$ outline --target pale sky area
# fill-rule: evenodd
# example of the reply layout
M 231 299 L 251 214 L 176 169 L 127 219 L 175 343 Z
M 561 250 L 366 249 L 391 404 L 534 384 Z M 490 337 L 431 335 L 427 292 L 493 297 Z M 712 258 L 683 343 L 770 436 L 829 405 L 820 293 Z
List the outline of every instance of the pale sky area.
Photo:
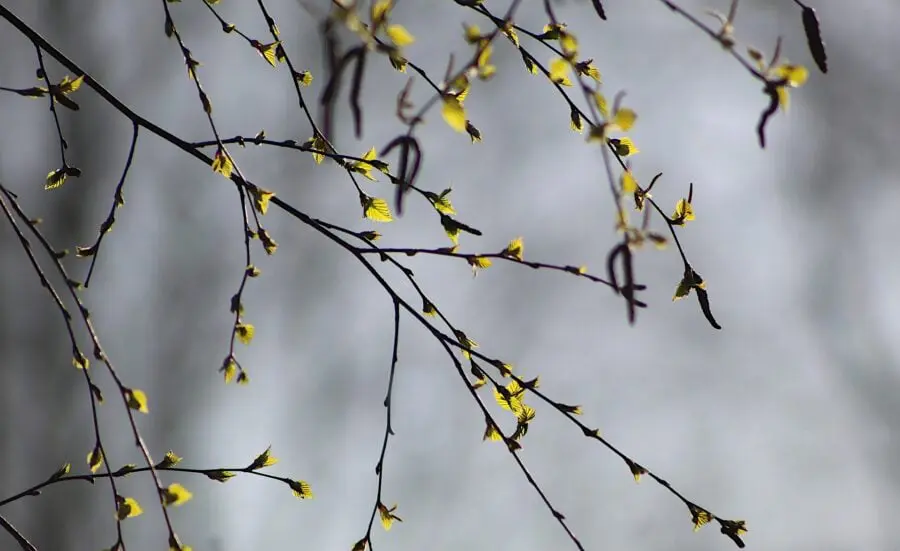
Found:
M 709 327 L 694 297 L 671 301 L 684 269 L 676 247 L 636 252 L 635 270 L 648 306 L 630 327 L 624 301 L 602 284 L 499 260 L 476 277 L 461 258 L 396 255 L 445 316 L 480 345 L 479 351 L 510 363 L 525 380 L 538 376 L 547 397 L 584 408 L 580 420 L 695 503 L 726 519 L 747 520 L 746 548 L 770 551 L 897 551 L 900 539 L 891 523 L 900 504 L 900 307 L 898 247 L 900 80 L 896 72 L 900 2 L 814 0 L 829 54 L 829 73 L 816 70 L 805 41 L 799 7 L 791 0 L 744 0 L 737 11 L 736 39 L 769 55 L 781 35 L 782 57 L 809 67 L 809 80 L 769 122 L 767 149 L 760 149 L 754 129 L 767 100 L 760 83 L 709 37 L 657 0 L 604 0 L 608 21 L 599 20 L 587 0 L 558 0 L 552 6 L 602 74 L 604 94 L 636 110 L 634 174 L 643 185 L 662 172 L 652 194 L 669 213 L 693 182 L 696 219 L 678 232 L 688 259 L 704 278 L 721 332 Z M 241 468 L 269 446 L 279 462 L 261 472 L 308 480 L 316 499 L 299 500 L 280 482 L 241 473 L 225 485 L 190 473 L 161 473 L 163 483 L 181 482 L 194 498 L 169 514 L 180 537 L 196 551 L 295 550 L 348 551 L 365 533 L 376 497 L 393 331 L 392 299 L 353 255 L 273 205 L 262 221 L 280 247 L 270 258 L 255 241 L 250 252 L 262 273 L 244 292 L 245 319 L 257 328 L 251 346 L 235 345 L 252 383 L 225 385 L 218 369 L 228 351 L 233 316 L 227 310 L 246 263 L 236 187 L 170 143 L 142 130 L 114 230 L 105 237 L 89 289 L 81 292 L 105 350 L 125 385 L 147 391 L 150 413 L 134 417 L 156 461 L 173 449 L 188 468 Z M 495 78 L 474 84 L 464 106 L 485 140 L 478 145 L 446 126 L 435 107 L 416 131 L 425 155 L 417 186 L 438 193 L 448 186 L 459 220 L 484 232 L 460 237 L 461 253 L 497 252 L 522 235 L 526 260 L 578 266 L 604 278 L 606 254 L 616 242 L 615 211 L 599 147 L 570 129 L 568 104 L 545 77 L 529 75 L 514 45 L 501 38 L 494 47 Z M 375 525 L 372 549 L 393 551 L 514 548 L 532 551 L 576 549 L 500 442 L 483 442 L 484 417 L 443 348 L 417 320 L 403 312 L 381 500 L 404 520 L 387 532 Z M 95 437 L 85 379 L 73 366 L 66 327 L 4 215 L 0 221 L 0 501 L 39 483 L 67 461 L 82 475 Z M 531 394 L 525 398 L 537 413 L 518 455 L 587 550 L 735 550 L 715 522 L 695 533 L 685 504 L 646 476 L 637 485 L 623 461 Z M 92 244 L 109 210 L 131 143 L 132 124 L 85 85 L 73 95 L 81 110 L 59 110 L 70 162 L 84 172 L 52 192 L 42 189 L 46 174 L 60 165 L 59 141 L 47 101 L 0 91 L 0 180 L 58 249 Z M 0 0 L 0 5 L 36 30 L 138 114 L 190 143 L 214 139 L 176 42 L 164 36 L 164 2 Z M 167 3 L 211 102 L 218 133 L 303 142 L 312 135 L 283 63 L 271 68 L 237 33 L 228 34 L 202 1 Z M 363 220 L 357 192 L 345 171 L 331 161 L 316 166 L 309 153 L 250 145 L 229 147 L 244 175 L 306 214 L 353 230 L 378 229 L 383 247 L 445 247 L 451 244 L 426 200 L 410 194 L 402 217 L 387 225 Z M 117 537 L 110 486 L 102 480 L 50 485 L 39 495 L 0 506 L 0 514 L 42 550 L 87 551 L 110 547 Z M 333 141 L 340 152 L 358 156 L 406 131 L 395 115 L 396 96 L 413 76 L 412 100 L 418 109 L 433 91 L 416 73 L 400 74 L 381 56 L 371 53 L 362 91 L 363 138 L 355 139 L 345 85 L 338 100 Z M 399 0 L 391 16 L 417 38 L 404 53 L 439 83 L 452 51 L 458 67 L 473 51 L 463 41 L 463 22 L 490 30 L 490 20 L 449 0 Z M 327 1 L 267 0 L 292 61 L 315 78 L 302 92 L 317 119 L 327 76 L 317 18 Z M 142 472 L 119 481 L 119 491 L 140 501 L 145 514 L 122 523 L 128 551 L 165 550 L 167 534 L 150 476 Z M 100 410 L 101 435 L 113 468 L 142 462 L 113 380 L 99 361 L 90 373 L 107 398 Z M 36 48 L 0 16 L 0 88 L 35 87 Z M 271 41 L 257 3 L 221 1 L 214 10 L 252 39 Z M 371 254 L 365 258 L 417 309 L 422 301 L 397 268 Z M 541 1 L 523 0 L 516 23 L 538 33 L 547 21 Z M 706 9 L 728 12 L 725 0 L 677 0 L 680 6 L 713 26 Z M 394 185 L 382 174 L 375 183 L 358 177 L 364 192 L 394 202 Z M 477 394 L 509 431 L 515 422 L 497 407 L 488 385 Z M 84 280 L 91 261 L 70 256 L 63 261 L 73 278 Z M 522 46 L 547 65 L 554 53 L 520 33 Z M 35 239 L 31 246 L 55 285 L 61 282 Z M 72 73 L 45 55 L 52 81 Z M 1 531 L 0 551 L 19 548 L 11 535 Z M 492 13 L 503 14 L 510 1 L 485 0 Z M 80 324 L 75 334 L 88 355 L 93 348 Z M 341 49 L 356 45 L 352 34 L 341 32 Z M 650 225 L 666 234 L 664 222 L 654 215 Z M 586 107 L 576 87 L 569 96 Z

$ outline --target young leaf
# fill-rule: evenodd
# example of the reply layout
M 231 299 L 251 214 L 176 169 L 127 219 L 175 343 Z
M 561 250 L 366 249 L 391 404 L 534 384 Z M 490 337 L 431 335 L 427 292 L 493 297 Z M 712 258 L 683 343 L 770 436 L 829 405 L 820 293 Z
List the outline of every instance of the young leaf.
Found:
M 371 9 L 371 19 L 374 28 L 378 28 L 387 18 L 387 14 L 393 6 L 393 0 L 378 0 L 377 2 L 373 2 Z
M 671 218 L 674 224 L 683 226 L 686 221 L 691 221 L 695 219 L 695 217 L 692 206 L 686 199 L 682 198 L 677 202 L 675 210 Z
M 384 199 L 368 196 L 361 193 L 360 198 L 364 217 L 377 222 L 391 222 L 393 219 L 390 209 L 387 203 Z
M 392 43 L 399 48 L 412 44 L 415 40 L 414 36 L 401 25 L 397 24 L 392 24 L 387 27 L 386 32 Z
M 350 169 L 361 174 L 369 180 L 376 181 L 376 177 L 372 176 L 371 171 L 376 164 L 375 162 L 377 154 L 375 148 L 373 147 L 363 155 L 362 160 L 357 161 L 350 166 Z M 379 167 L 383 172 L 387 167 L 382 163 L 384 168 Z M 373 161 L 371 163 L 366 161 Z
M 622 108 L 617 110 L 613 117 L 613 124 L 623 131 L 627 131 L 632 128 L 637 118 L 636 112 L 629 108 Z
M 460 100 L 456 97 L 451 95 L 446 95 L 443 100 L 442 115 L 446 123 L 453 129 L 458 132 L 465 132 L 466 128 L 466 115 L 465 110 Z
M 551 81 L 562 86 L 573 86 L 567 75 L 570 66 L 568 61 L 562 58 L 558 58 L 550 63 L 549 76 Z
M 630 170 L 623 171 L 621 182 L 622 194 L 633 194 L 638 188 L 637 182 L 634 177 Z

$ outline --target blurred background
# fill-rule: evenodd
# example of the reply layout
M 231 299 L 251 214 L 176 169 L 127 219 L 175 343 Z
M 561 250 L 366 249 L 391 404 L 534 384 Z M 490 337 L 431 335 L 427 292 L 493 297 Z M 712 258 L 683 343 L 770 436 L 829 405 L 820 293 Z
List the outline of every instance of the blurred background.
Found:
M 736 19 L 736 39 L 770 53 L 781 35 L 784 56 L 810 68 L 810 80 L 769 124 L 767 150 L 759 149 L 753 127 L 766 101 L 759 84 L 709 38 L 657 1 L 605 2 L 609 22 L 599 20 L 586 0 L 553 4 L 602 73 L 606 95 L 626 90 L 625 104 L 637 110 L 635 174 L 642 183 L 663 171 L 653 195 L 669 209 L 693 181 L 696 219 L 680 233 L 689 258 L 705 279 L 722 332 L 709 328 L 694 299 L 670 301 L 683 270 L 676 249 L 641 251 L 636 264 L 648 306 L 629 327 L 623 302 L 606 288 L 563 274 L 497 262 L 474 279 L 465 261 L 423 256 L 403 258 L 434 302 L 488 354 L 512 363 L 523 378 L 541 375 L 542 389 L 556 400 L 584 405 L 584 421 L 695 502 L 725 518 L 747 519 L 751 550 L 900 550 L 891 516 L 900 504 L 900 338 L 900 256 L 897 251 L 899 80 L 892 52 L 900 51 L 900 4 L 876 1 L 816 2 L 831 64 L 827 76 L 816 71 L 807 50 L 798 6 L 788 0 L 742 2 Z M 280 247 L 273 257 L 252 249 L 263 275 L 245 291 L 246 320 L 258 329 L 254 343 L 237 351 L 252 380 L 249 386 L 224 385 L 217 370 L 227 351 L 232 317 L 227 310 L 245 264 L 238 201 L 233 186 L 168 143 L 142 131 L 115 228 L 104 241 L 90 288 L 82 294 L 107 352 L 126 384 L 148 392 L 151 414 L 137 419 L 156 460 L 172 448 L 189 468 L 243 467 L 269 445 L 280 460 L 269 472 L 310 481 L 316 500 L 297 501 L 282 483 L 241 475 L 223 485 L 198 476 L 163 474 L 193 491 L 194 499 L 170 515 L 181 538 L 196 550 L 295 549 L 347 550 L 363 536 L 375 498 L 392 330 L 390 298 L 352 256 L 275 207 L 263 220 Z M 527 260 L 580 265 L 602 275 L 605 254 L 615 241 L 614 211 L 598 149 L 569 128 L 569 108 L 548 81 L 527 74 L 515 49 L 502 39 L 495 49 L 496 78 L 474 85 L 465 106 L 485 141 L 474 146 L 432 112 L 418 134 L 426 151 L 419 186 L 438 192 L 451 185 L 459 219 L 485 232 L 460 238 L 464 252 L 494 252 L 521 234 Z M 394 397 L 394 429 L 385 464 L 383 499 L 404 520 L 387 533 L 375 528 L 375 549 L 559 549 L 574 548 L 501 445 L 481 442 L 485 422 L 441 347 L 416 321 L 403 316 Z M 67 460 L 81 474 L 94 440 L 87 390 L 75 368 L 61 316 L 38 281 L 7 221 L 0 224 L 0 417 L 0 498 L 41 482 Z M 694 535 L 685 506 L 651 480 L 636 485 L 623 462 L 532 397 L 537 412 L 521 457 L 587 549 L 732 549 L 715 524 Z M 59 249 L 93 243 L 126 160 L 132 125 L 85 86 L 75 96 L 80 112 L 61 111 L 69 158 L 84 174 L 52 192 L 42 190 L 46 173 L 59 165 L 58 140 L 46 102 L 0 93 L 0 178 Z M 138 113 L 189 141 L 210 140 L 212 135 L 175 42 L 165 38 L 161 3 L 2 0 L 2 5 L 38 31 Z M 195 57 L 222 137 L 267 132 L 269 138 L 304 140 L 312 135 L 282 64 L 275 71 L 199 2 L 170 3 L 175 23 Z M 305 212 L 348 227 L 381 231 L 383 246 L 448 246 L 432 208 L 412 196 L 402 219 L 378 226 L 361 218 L 356 191 L 341 168 L 286 149 L 231 147 L 243 174 Z M 109 486 L 72 482 L 0 509 L 41 550 L 95 550 L 116 541 Z M 405 53 L 440 80 L 452 51 L 463 61 L 462 22 L 490 27 L 489 21 L 452 2 L 399 1 L 392 16 L 418 39 Z M 355 141 L 343 91 L 334 143 L 341 152 L 358 155 L 403 131 L 393 103 L 407 78 L 373 55 L 364 84 L 364 138 Z M 294 63 L 315 75 L 304 95 L 315 110 L 326 80 L 317 22 L 328 1 L 273 0 L 267 3 Z M 141 501 L 145 514 L 123 524 L 129 551 L 166 548 L 166 533 L 148 476 L 121 480 L 120 491 Z M 108 399 L 101 411 L 102 436 L 114 466 L 141 461 L 109 375 L 97 364 L 91 370 Z M 7 21 L 0 21 L 0 87 L 35 86 L 36 50 Z M 257 6 L 223 1 L 215 10 L 252 38 L 271 41 Z M 546 21 L 540 2 L 523 2 L 516 23 L 538 32 Z M 680 5 L 702 18 L 707 8 L 727 12 L 728 4 L 682 0 Z M 385 264 L 376 264 L 415 306 L 419 299 Z M 383 176 L 366 191 L 390 199 L 393 189 Z M 82 280 L 90 262 L 69 257 L 65 265 Z M 551 52 L 522 36 L 523 46 L 547 63 Z M 416 78 L 413 99 L 420 106 L 430 90 Z M 58 82 L 67 71 L 48 59 L 51 78 Z M 502 14 L 509 2 L 487 0 L 489 9 Z M 0 550 L 17 546 L 4 531 Z

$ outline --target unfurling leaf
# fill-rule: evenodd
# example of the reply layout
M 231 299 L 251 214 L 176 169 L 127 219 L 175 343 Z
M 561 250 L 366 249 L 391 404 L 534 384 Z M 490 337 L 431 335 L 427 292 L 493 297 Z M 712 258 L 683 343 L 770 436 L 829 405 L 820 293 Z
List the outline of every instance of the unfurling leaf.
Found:
M 639 153 L 640 151 L 631 139 L 627 137 L 621 138 L 610 138 L 608 141 L 613 147 L 615 151 L 619 156 L 624 157 L 630 156 Z
M 48 482 L 58 480 L 68 475 L 71 469 L 71 464 L 67 462 L 60 467 L 56 472 L 54 472 L 48 480 Z
M 394 512 L 397 508 L 396 504 L 390 508 L 387 507 L 381 503 L 378 504 L 378 509 L 382 524 L 386 531 L 390 530 L 394 521 L 402 522 L 402 519 L 395 515 Z
M 179 506 L 190 500 L 192 497 L 192 493 L 178 483 L 171 484 L 161 492 L 162 502 L 167 506 L 172 505 Z
M 231 479 L 231 478 L 235 476 L 235 473 L 225 470 L 218 469 L 204 472 L 205 475 L 212 480 L 224 483 Z
M 573 106 L 570 112 L 570 128 L 575 131 L 581 133 L 584 127 L 582 119 L 577 109 Z
M 712 518 L 712 514 L 708 511 L 690 502 L 688 506 L 690 512 L 691 512 L 694 531 L 698 531 L 701 527 L 710 522 Z
M 170 449 L 165 455 L 163 460 L 158 463 L 155 467 L 159 469 L 163 469 L 170 468 L 176 465 L 181 462 L 182 458 L 178 456 L 172 451 Z
M 486 420 L 486 428 L 483 437 L 483 441 L 499 441 L 503 439 L 503 437 L 494 423 L 489 420 Z
M 582 410 L 581 406 L 577 405 L 569 405 L 560 403 L 556 403 L 557 407 L 563 411 L 575 415 L 582 415 Z
M 258 234 L 258 236 L 263 246 L 265 251 L 268 255 L 272 255 L 276 252 L 278 245 L 276 241 L 272 238 L 266 229 L 260 227 Z
M 295 79 L 301 86 L 305 87 L 309 87 L 313 81 L 313 77 L 310 71 L 306 70 L 298 72 L 294 75 Z
M 131 497 L 124 497 L 116 495 L 117 508 L 116 517 L 119 521 L 129 518 L 139 516 L 143 512 L 137 501 Z
M 689 295 L 691 290 L 695 287 L 695 281 L 693 275 L 695 273 L 691 270 L 686 269 L 682 280 L 679 282 L 672 300 L 675 301 L 685 297 Z
M 251 188 L 251 193 L 254 200 L 254 206 L 260 214 L 265 215 L 267 212 L 271 198 L 275 195 L 273 192 L 256 187 Z
M 728 520 L 716 518 L 721 525 L 720 532 L 732 539 L 739 548 L 744 548 L 745 544 L 740 536 L 744 535 L 747 531 L 745 520 Z
M 517 237 L 511 241 L 504 250 L 500 253 L 501 255 L 523 261 L 523 257 L 524 245 L 522 237 Z
M 576 63 L 575 67 L 577 72 L 582 75 L 587 76 L 591 78 L 598 83 L 602 82 L 602 78 L 600 72 L 593 64 L 593 59 L 589 59 L 587 60 Z
M 311 153 L 316 164 L 321 164 L 325 158 L 324 151 L 326 151 L 327 143 L 320 135 L 316 134 L 315 136 L 307 140 L 303 145 L 306 148 L 312 150 Z
M 62 186 L 66 182 L 67 174 L 65 168 L 62 168 L 49 172 L 46 178 L 44 189 L 49 190 L 55 189 Z
M 219 370 L 223 372 L 224 380 L 226 384 L 230 383 L 234 378 L 237 372 L 237 365 L 233 357 L 229 356 L 225 361 L 221 369 Z
M 425 194 L 437 212 L 447 215 L 457 214 L 452 205 L 449 196 L 452 190 L 451 188 L 446 188 L 440 195 L 432 192 L 425 192 Z
M 470 121 L 466 121 L 466 131 L 469 135 L 472 143 L 477 143 L 482 142 L 483 138 L 481 133 L 479 129 L 474 126 Z
M 490 267 L 492 265 L 492 261 L 488 257 L 474 256 L 467 259 L 468 263 L 472 266 L 473 270 L 478 268 L 483 269 Z
M 242 323 L 237 323 L 235 326 L 235 334 L 240 341 L 245 345 L 249 345 L 253 338 L 255 333 L 255 328 L 252 324 Z
M 288 483 L 293 492 L 294 496 L 300 499 L 313 499 L 314 495 L 309 484 L 305 481 L 301 480 L 290 480 Z
M 143 391 L 139 389 L 125 388 L 123 392 L 129 407 L 142 413 L 148 413 L 149 411 L 147 403 L 147 396 Z
M 98 443 L 95 447 L 87 456 L 87 461 L 89 468 L 92 473 L 96 472 L 102 464 L 103 460 L 103 452 Z
M 97 249 L 95 244 L 95 246 L 76 246 L 76 257 L 80 258 L 84 258 L 92 256 L 96 253 Z
M 74 367 L 78 369 L 88 369 L 90 364 L 89 360 L 84 354 L 77 350 L 72 361 Z
M 647 474 L 647 470 L 640 465 L 626 458 L 626 463 L 627 463 L 636 483 L 640 483 L 640 478 L 645 474 Z
M 678 225 L 683 225 L 687 221 L 695 220 L 695 217 L 692 206 L 686 199 L 682 198 L 677 202 L 675 210 L 672 216 L 672 223 Z
M 250 42 L 258 52 L 272 67 L 276 67 L 277 58 L 276 53 L 280 42 L 275 42 L 267 44 L 263 44 L 254 40 Z
M 270 466 L 278 462 L 278 459 L 270 455 L 271 446 L 266 449 L 266 450 L 256 457 L 252 463 L 248 466 L 248 470 L 255 470 Z
M 112 474 L 117 477 L 122 477 L 127 475 L 133 472 L 137 469 L 137 465 L 132 463 L 124 465 Z
M 454 330 L 455 334 L 457 338 L 462 349 L 462 355 L 467 359 L 471 359 L 470 350 L 478 348 L 478 343 L 468 337 L 463 331 L 459 330 Z
M 211 166 L 213 171 L 221 174 L 226 178 L 230 178 L 233 170 L 233 164 L 230 158 L 223 148 L 220 146 L 217 150 Z

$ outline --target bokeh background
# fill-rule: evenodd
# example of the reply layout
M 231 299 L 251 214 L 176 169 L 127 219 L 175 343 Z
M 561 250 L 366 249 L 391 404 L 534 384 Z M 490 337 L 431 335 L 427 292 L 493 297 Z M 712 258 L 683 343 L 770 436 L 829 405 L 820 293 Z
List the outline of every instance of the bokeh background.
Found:
M 759 150 L 753 128 L 766 100 L 757 83 L 711 40 L 657 1 L 605 2 L 610 21 L 600 22 L 586 0 L 553 4 L 600 70 L 609 96 L 622 89 L 640 118 L 632 136 L 642 151 L 632 160 L 639 180 L 664 171 L 654 197 L 671 206 L 694 182 L 697 219 L 680 234 L 694 267 L 705 277 L 722 332 L 709 328 L 694 300 L 670 302 L 682 270 L 676 250 L 641 252 L 636 266 L 650 307 L 629 327 L 622 302 L 607 289 L 560 273 L 530 270 L 500 261 L 474 279 L 465 262 L 431 257 L 403 258 L 440 308 L 490 354 L 511 362 L 523 377 L 539 375 L 549 396 L 585 406 L 584 420 L 693 500 L 725 518 L 746 518 L 751 550 L 900 550 L 892 520 L 900 501 L 899 261 L 896 225 L 900 78 L 895 71 L 900 3 L 878 1 L 816 2 L 830 57 L 829 75 L 816 72 L 805 45 L 798 7 L 788 0 L 743 2 L 737 16 L 737 38 L 770 54 L 779 35 L 787 58 L 811 67 L 810 81 L 769 124 L 769 148 Z M 106 350 L 127 384 L 148 391 L 151 410 L 138 424 L 156 458 L 173 448 L 189 467 L 241 467 L 269 445 L 280 461 L 270 472 L 310 480 L 317 499 L 297 501 L 284 485 L 247 475 L 221 485 L 199 476 L 163 475 L 190 488 L 195 498 L 171 514 L 179 535 L 196 550 L 297 549 L 346 550 L 363 535 L 375 497 L 391 338 L 391 301 L 354 258 L 276 208 L 264 220 L 281 247 L 271 259 L 253 248 L 262 275 L 245 292 L 246 318 L 258 328 L 253 345 L 238 350 L 253 382 L 245 387 L 223 384 L 218 368 L 227 349 L 231 321 L 228 306 L 244 267 L 241 225 L 234 186 L 149 132 L 142 132 L 115 229 L 105 240 L 92 285 L 83 295 Z M 466 108 L 486 139 L 477 146 L 450 130 L 434 111 L 419 132 L 426 152 L 420 185 L 435 192 L 451 185 L 460 219 L 484 231 L 482 238 L 462 236 L 462 251 L 493 252 L 521 234 L 528 259 L 586 266 L 601 274 L 605 253 L 615 240 L 613 209 L 597 148 L 569 129 L 568 108 L 550 84 L 526 73 L 514 48 L 504 40 L 496 47 L 497 78 L 474 86 Z M 422 327 L 404 315 L 395 393 L 394 428 L 385 466 L 384 500 L 405 520 L 387 534 L 375 527 L 376 549 L 566 549 L 570 543 L 501 445 L 481 442 L 484 421 L 442 350 Z M 87 390 L 71 361 L 64 325 L 5 220 L 0 231 L 0 496 L 11 495 L 46 478 L 66 460 L 80 473 L 94 441 Z M 731 549 L 715 525 L 693 534 L 686 507 L 649 479 L 636 486 L 623 462 L 533 399 L 538 411 L 521 456 L 588 549 Z M 134 110 L 189 141 L 212 137 L 175 42 L 164 37 L 161 2 L 2 0 L 3 5 L 40 32 Z M 70 158 L 85 174 L 50 193 L 42 189 L 45 174 L 59 165 L 56 132 L 45 101 L 0 93 L 0 177 L 59 248 L 92 243 L 124 164 L 131 134 L 130 123 L 85 87 L 77 95 L 81 112 L 62 114 Z M 282 65 L 274 71 L 236 35 L 226 35 L 201 1 L 170 4 L 178 28 L 197 59 L 221 134 L 304 140 L 311 135 Z M 39 549 L 82 551 L 112 545 L 115 531 L 108 485 L 69 482 L 0 509 Z M 308 155 L 264 148 L 231 148 L 244 174 L 307 213 L 357 229 L 368 228 L 347 175 L 332 163 L 316 167 Z M 453 51 L 463 60 L 462 21 L 489 28 L 489 22 L 451 1 L 400 1 L 393 15 L 417 37 L 407 54 L 439 80 Z M 408 78 L 373 57 L 365 83 L 365 136 L 356 142 L 342 93 L 335 140 L 340 151 L 359 154 L 401 132 L 393 101 Z M 325 82 L 317 21 L 329 2 L 267 1 L 295 63 L 316 77 L 305 98 L 315 106 Z M 123 491 L 143 502 L 145 514 L 124 524 L 129 551 L 166 548 L 165 532 L 149 478 L 139 474 L 122 482 Z M 433 210 L 412 200 L 403 218 L 379 227 L 385 245 L 447 246 Z M 0 21 L 0 86 L 24 88 L 34 84 L 35 48 L 6 21 Z M 101 408 L 103 437 L 114 465 L 140 461 L 118 400 Z M 257 5 L 223 2 L 215 9 L 253 38 L 269 41 Z M 536 31 L 546 22 L 538 1 L 525 1 L 517 22 Z M 113 382 L 98 364 L 93 375 L 110 398 Z M 392 196 L 385 178 L 365 185 L 373 195 Z M 727 4 L 681 1 L 694 14 Z M 83 279 L 89 262 L 69 258 L 67 268 Z M 551 53 L 523 37 L 523 44 L 547 62 Z M 417 81 L 415 101 L 427 98 L 427 85 Z M 67 72 L 48 60 L 55 81 Z M 17 547 L 3 532 L 0 550 Z M 411 289 L 389 276 L 415 304 Z M 509 2 L 486 2 L 500 14 Z

